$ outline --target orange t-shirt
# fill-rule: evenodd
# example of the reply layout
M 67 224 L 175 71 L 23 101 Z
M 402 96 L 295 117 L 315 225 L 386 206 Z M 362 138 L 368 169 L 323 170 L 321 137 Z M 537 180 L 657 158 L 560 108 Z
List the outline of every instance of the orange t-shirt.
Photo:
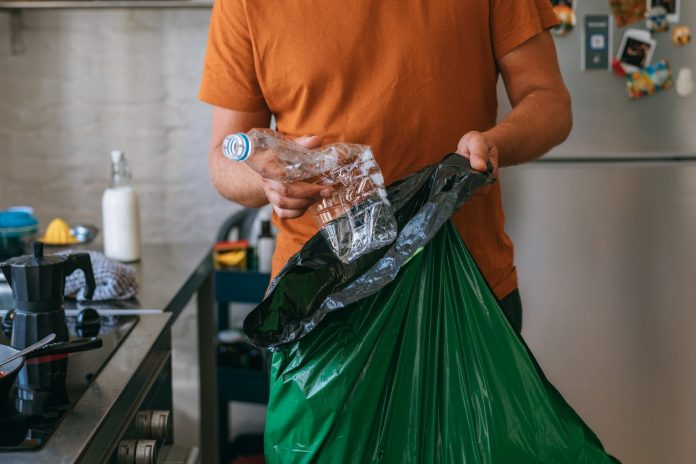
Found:
M 496 83 L 498 78 L 496 60 L 557 22 L 549 0 L 403 0 L 299 1 L 216 0 L 213 8 L 205 65 L 199 98 L 212 105 L 240 111 L 257 111 L 267 108 L 276 116 L 277 130 L 292 137 L 313 133 L 322 137 L 325 144 L 340 141 L 371 145 L 387 184 L 437 162 L 456 149 L 459 139 L 470 130 L 486 131 L 495 125 L 497 109 Z M 497 182 L 479 191 L 452 218 L 493 292 L 501 299 L 517 287 L 512 243 L 505 232 L 500 188 Z M 309 214 L 294 220 L 273 219 L 279 230 L 273 264 L 273 274 L 319 229 Z

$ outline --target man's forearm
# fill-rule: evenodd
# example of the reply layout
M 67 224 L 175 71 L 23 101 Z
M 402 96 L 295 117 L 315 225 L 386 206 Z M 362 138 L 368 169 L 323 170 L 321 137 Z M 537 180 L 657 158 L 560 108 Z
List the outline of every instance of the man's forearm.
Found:
M 262 178 L 244 163 L 240 163 L 229 160 L 223 156 L 221 148 L 223 141 L 228 134 L 239 132 L 246 132 L 253 128 L 268 127 L 271 116 L 269 110 L 263 110 L 252 112 L 242 112 L 213 106 L 211 141 L 208 162 L 211 181 L 218 192 L 224 197 L 246 207 L 259 207 L 269 203 L 264 192 Z
M 563 81 L 558 64 L 552 35 L 547 31 L 531 38 L 498 60 L 498 65 L 509 98 L 514 108 L 505 120 L 484 134 L 485 138 L 497 148 L 499 166 L 508 166 L 527 162 L 539 157 L 566 139 L 572 126 L 571 99 Z
M 217 191 L 224 197 L 246 207 L 259 207 L 268 204 L 268 200 L 264 191 L 261 176 L 243 163 L 239 163 L 226 159 L 222 154 L 221 145 L 213 148 L 209 154 L 209 167 L 211 180 Z
M 541 89 L 532 92 L 523 98 L 506 119 L 490 130 L 484 133 L 495 145 L 498 149 L 500 166 L 509 166 L 524 163 L 538 158 L 566 139 L 572 127 L 572 117 L 570 95 L 564 90 Z

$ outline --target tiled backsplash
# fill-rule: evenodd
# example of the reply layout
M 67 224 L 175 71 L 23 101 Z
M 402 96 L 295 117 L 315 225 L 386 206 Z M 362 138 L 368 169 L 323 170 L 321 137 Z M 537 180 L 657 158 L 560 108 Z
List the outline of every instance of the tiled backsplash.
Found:
M 68 221 L 101 224 L 101 195 L 108 182 L 110 149 L 120 149 L 126 152 L 140 197 L 144 242 L 211 240 L 221 222 L 238 207 L 220 198 L 209 182 L 207 168 L 210 109 L 196 100 L 206 42 L 209 10 L 165 10 L 66 10 L 24 11 L 22 17 L 25 54 L 10 54 L 9 15 L 0 14 L 0 208 L 20 204 L 34 207 L 44 227 L 53 217 L 60 216 Z

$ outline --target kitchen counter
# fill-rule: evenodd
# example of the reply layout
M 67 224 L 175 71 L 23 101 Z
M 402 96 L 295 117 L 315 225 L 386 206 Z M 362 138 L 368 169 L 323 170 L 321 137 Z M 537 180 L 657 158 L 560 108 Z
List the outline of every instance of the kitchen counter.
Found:
M 142 246 L 142 257 L 140 261 L 129 265 L 135 268 L 140 289 L 135 298 L 117 302 L 88 302 L 78 303 L 73 300 L 66 300 L 65 306 L 68 310 L 86 307 L 118 309 L 149 309 L 174 313 L 174 319 L 178 316 L 202 282 L 212 270 L 210 259 L 211 244 L 150 244 Z
M 199 340 L 201 387 L 201 416 L 207 419 L 201 422 L 202 462 L 217 462 L 216 384 L 215 380 L 214 321 L 211 244 L 144 245 L 141 261 L 133 265 L 137 272 L 140 288 L 137 298 L 121 302 L 79 304 L 75 302 L 66 301 L 66 310 L 78 310 L 84 307 L 93 307 L 101 311 L 109 309 L 132 310 L 145 309 L 134 328 L 65 418 L 47 444 L 37 452 L 8 453 L 0 454 L 0 460 L 5 464 L 36 462 L 67 463 L 82 462 L 89 463 L 100 462 L 115 445 L 113 440 L 120 436 L 136 414 L 138 405 L 164 365 L 169 362 L 171 346 L 170 327 L 193 296 L 197 296 Z
M 69 311 L 92 307 L 98 309 L 147 309 L 156 312 L 173 312 L 175 319 L 212 269 L 210 258 L 211 244 L 147 244 L 142 247 L 142 260 L 128 265 L 135 268 L 140 288 L 135 298 L 121 301 L 95 302 L 90 301 L 79 303 L 74 300 L 65 299 L 65 308 Z M 4 315 L 9 305 L 5 302 L 10 300 L 10 292 L 5 283 L 0 281 L 0 293 L 7 294 L 7 299 L 0 300 L 0 315 Z M 53 253 L 55 249 L 48 249 L 46 253 Z M 100 249 L 98 244 L 89 249 Z

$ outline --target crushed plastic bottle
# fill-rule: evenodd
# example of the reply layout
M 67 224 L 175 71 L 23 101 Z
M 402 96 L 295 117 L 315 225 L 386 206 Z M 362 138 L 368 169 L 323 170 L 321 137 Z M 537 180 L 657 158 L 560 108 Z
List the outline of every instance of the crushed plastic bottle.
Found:
M 247 133 L 237 133 L 226 136 L 221 150 L 226 158 L 245 163 L 264 177 L 281 182 L 303 181 L 332 187 L 333 195 L 314 204 L 309 209 L 334 254 L 344 263 L 349 263 L 361 256 L 394 242 L 397 234 L 397 228 L 393 210 L 387 196 L 381 171 L 374 158 L 370 147 L 365 145 L 338 143 L 327 145 L 315 150 L 306 149 L 271 129 L 253 129 Z

